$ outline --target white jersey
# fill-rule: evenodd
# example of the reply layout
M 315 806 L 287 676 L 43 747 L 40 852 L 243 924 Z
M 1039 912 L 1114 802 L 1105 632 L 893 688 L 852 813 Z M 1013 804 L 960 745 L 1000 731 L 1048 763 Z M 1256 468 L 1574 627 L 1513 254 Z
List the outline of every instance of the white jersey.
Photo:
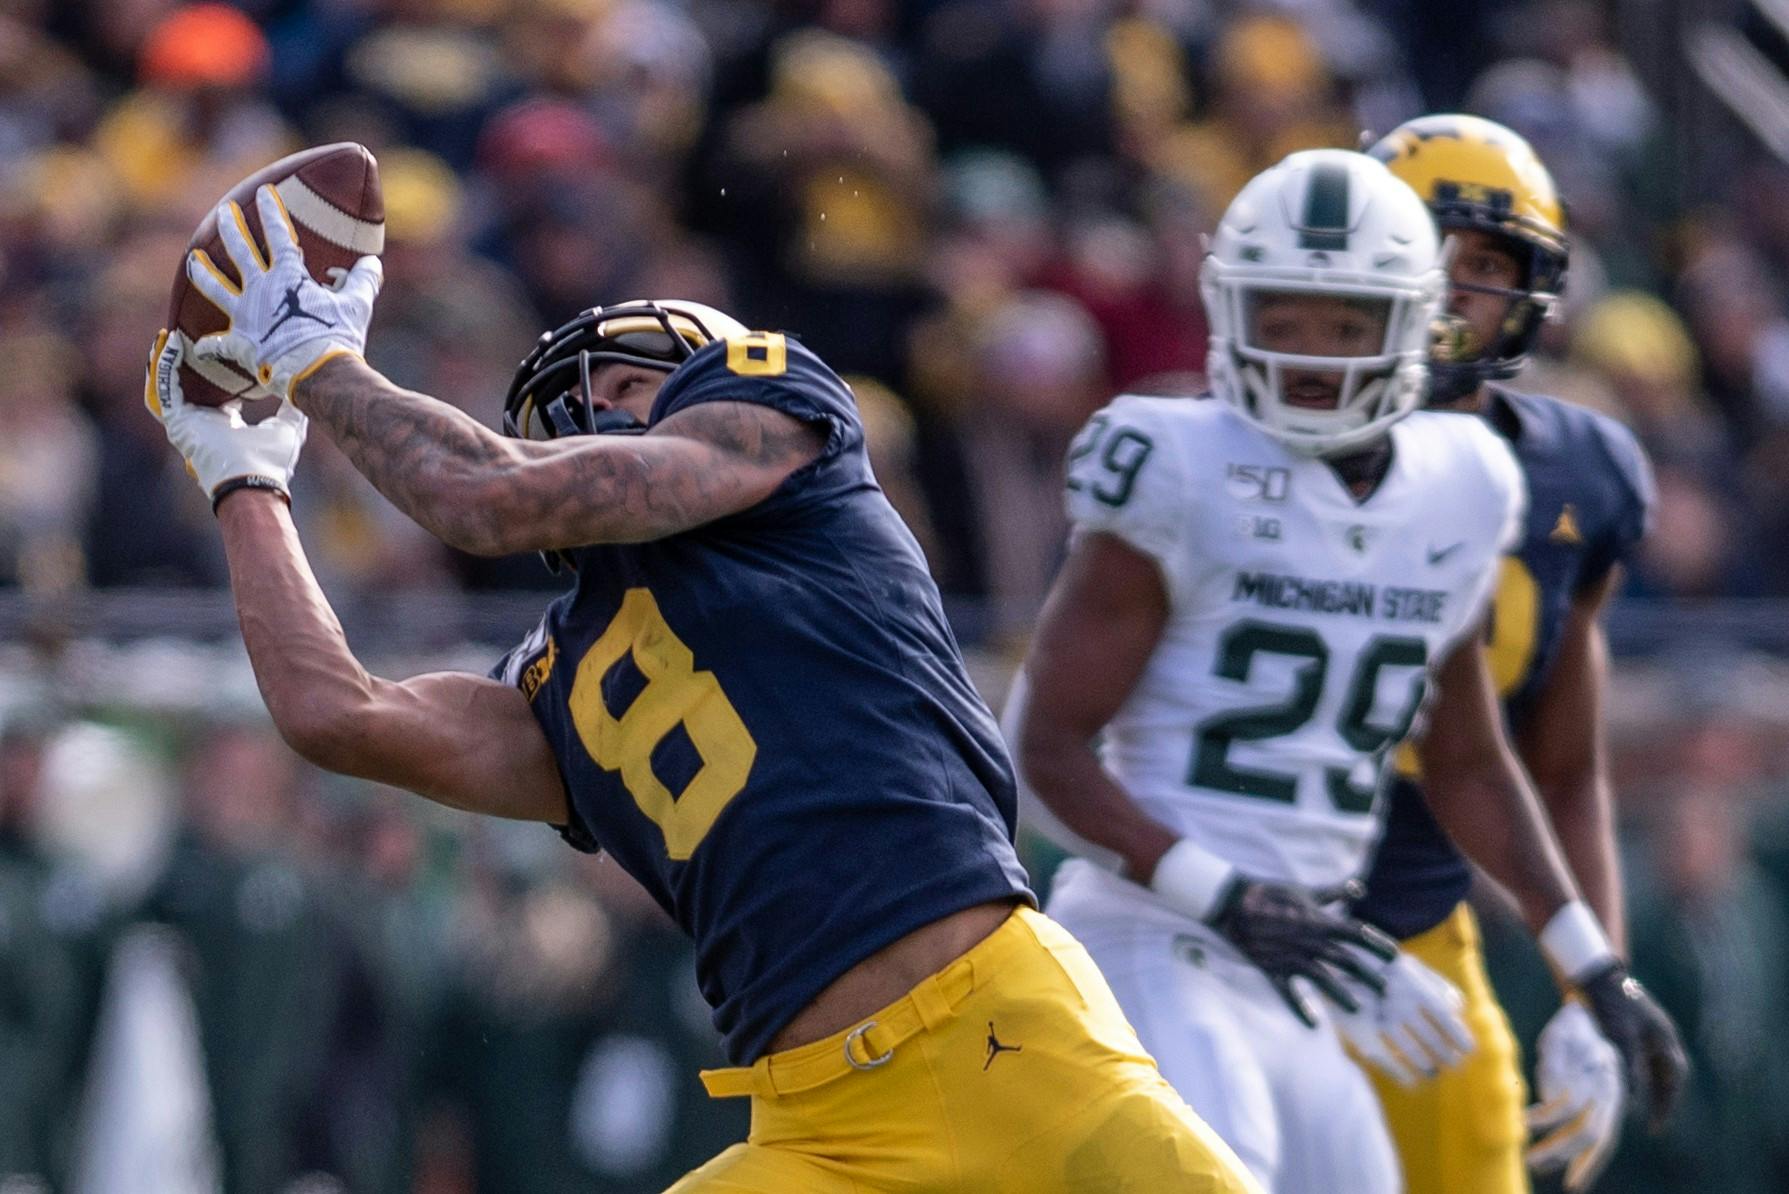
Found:
M 1410 731 L 1424 704 L 1428 671 L 1462 635 L 1478 628 L 1503 553 L 1518 537 L 1525 504 L 1525 484 L 1510 450 L 1480 419 L 1419 411 L 1393 425 L 1394 462 L 1374 493 L 1358 503 L 1326 462 L 1294 453 L 1216 401 L 1124 396 L 1095 416 L 1070 450 L 1067 504 L 1075 534 L 1109 532 L 1160 563 L 1171 611 L 1161 639 L 1126 704 L 1107 726 L 1101 747 L 1106 766 L 1148 814 L 1257 878 L 1314 887 L 1359 875 L 1378 830 L 1377 797 L 1392 750 Z

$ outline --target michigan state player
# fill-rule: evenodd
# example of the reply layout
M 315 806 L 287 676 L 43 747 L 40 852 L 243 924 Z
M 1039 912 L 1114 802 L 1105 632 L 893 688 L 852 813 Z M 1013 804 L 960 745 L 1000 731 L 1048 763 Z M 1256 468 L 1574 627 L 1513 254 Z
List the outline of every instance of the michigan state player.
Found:
M 1504 549 L 1513 544 L 1524 508 L 1521 478 L 1508 448 L 1481 421 L 1421 411 L 1428 334 L 1445 288 L 1434 227 L 1416 195 L 1366 155 L 1330 150 L 1296 154 L 1248 184 L 1221 219 L 1204 270 L 1214 402 L 1121 397 L 1094 419 L 1069 453 L 1068 505 L 1075 529 L 1069 558 L 1048 602 L 1009 716 L 1023 779 L 1085 854 L 1059 870 L 1048 910 L 1086 944 L 1164 1074 L 1277 1194 L 1375 1194 L 1400 1188 L 1399 1167 L 1373 1092 L 1310 990 L 1353 1010 L 1364 992 L 1392 988 L 1423 1012 L 1403 1047 L 1429 1069 L 1471 1048 L 1446 984 L 1372 930 L 1326 907 L 1364 868 L 1380 823 L 1379 794 L 1392 751 L 1428 708 L 1420 747 L 1437 816 L 1519 898 L 1526 918 L 1571 975 L 1609 954 L 1601 935 L 1576 923 L 1577 893 L 1505 741 L 1477 637 Z M 1608 1031 L 1637 1050 L 1642 1025 L 1658 1014 L 1636 987 L 1627 1002 L 1594 1004 Z
M 1255 1190 L 1237 1162 L 1155 1072 L 1084 950 L 1035 910 L 1012 845 L 1013 777 L 993 720 L 971 687 L 919 549 L 871 477 L 851 392 L 800 344 L 689 302 L 636 302 L 588 311 L 544 338 L 523 363 L 508 398 L 503 439 L 444 403 L 396 388 L 360 359 L 378 276 L 366 263 L 333 291 L 311 282 L 270 187 L 262 190 L 271 261 L 265 266 L 222 212 L 243 289 L 199 283 L 232 320 L 231 333 L 208 343 L 289 398 L 278 418 L 247 428 L 237 416 L 185 406 L 177 389 L 180 335 L 160 342 L 146 396 L 216 506 L 249 655 L 275 723 L 300 752 L 328 769 L 399 785 L 458 808 L 555 824 L 575 847 L 608 850 L 696 940 L 700 984 L 736 1068 L 703 1075 L 711 1094 L 753 1097 L 752 1136 L 675 1185 L 676 1191 Z M 306 422 L 315 418 L 381 492 L 444 539 L 477 552 L 548 551 L 576 580 L 492 677 L 447 672 L 397 683 L 369 676 L 353 656 L 303 557 L 284 495 Z M 271 322 L 288 285 L 333 326 Z
M 1568 259 L 1561 207 L 1548 172 L 1523 139 L 1500 125 L 1471 116 L 1441 115 L 1409 121 L 1368 150 L 1423 198 L 1443 231 L 1456 239 L 1449 309 L 1455 332 L 1448 361 L 1433 363 L 1429 407 L 1476 412 L 1510 444 L 1529 484 L 1530 504 L 1519 549 L 1504 562 L 1491 623 L 1489 662 L 1512 736 L 1589 903 L 1618 950 L 1625 938 L 1601 720 L 1608 652 L 1599 619 L 1619 581 L 1620 563 L 1646 532 L 1653 487 L 1641 448 L 1624 427 L 1566 402 L 1488 384 L 1518 374 L 1562 285 Z M 1355 913 L 1402 940 L 1404 948 L 1460 986 L 1480 1049 L 1467 1063 L 1430 1083 L 1404 1087 L 1375 1076 L 1412 1194 L 1508 1194 L 1524 1190 L 1522 1084 L 1513 1038 L 1485 976 L 1476 922 L 1466 902 L 1469 868 L 1427 810 L 1417 780 L 1401 773 L 1390 786 L 1386 831 Z M 1529 1117 L 1538 1139 L 1528 1156 L 1538 1170 L 1565 1167 L 1567 1189 L 1587 1188 L 1611 1153 L 1619 1133 L 1624 1085 L 1620 1060 L 1581 1001 L 1568 1001 L 1540 1037 L 1539 1101 Z M 1586 994 L 1607 997 L 1609 978 L 1586 982 Z M 1626 1081 L 1646 1087 L 1652 1078 L 1642 1071 Z M 1648 1110 L 1662 1115 L 1666 1100 L 1655 1100 Z

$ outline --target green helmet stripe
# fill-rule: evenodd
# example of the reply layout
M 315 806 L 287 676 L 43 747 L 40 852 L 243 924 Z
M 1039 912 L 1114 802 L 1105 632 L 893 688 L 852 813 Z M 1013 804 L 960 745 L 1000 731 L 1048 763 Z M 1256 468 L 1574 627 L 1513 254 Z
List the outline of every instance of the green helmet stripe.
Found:
M 1325 163 L 1313 168 L 1306 196 L 1305 208 L 1299 230 L 1299 247 L 1307 249 L 1344 251 L 1348 248 L 1349 170 L 1340 164 Z

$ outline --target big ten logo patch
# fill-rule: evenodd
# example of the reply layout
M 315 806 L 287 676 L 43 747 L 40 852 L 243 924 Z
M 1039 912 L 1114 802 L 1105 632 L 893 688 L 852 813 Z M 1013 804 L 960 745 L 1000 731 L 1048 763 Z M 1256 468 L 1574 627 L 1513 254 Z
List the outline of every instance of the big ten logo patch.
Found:
M 1275 542 L 1281 541 L 1283 537 L 1283 527 L 1280 519 L 1274 516 L 1244 513 L 1236 516 L 1235 529 L 1239 537 Z

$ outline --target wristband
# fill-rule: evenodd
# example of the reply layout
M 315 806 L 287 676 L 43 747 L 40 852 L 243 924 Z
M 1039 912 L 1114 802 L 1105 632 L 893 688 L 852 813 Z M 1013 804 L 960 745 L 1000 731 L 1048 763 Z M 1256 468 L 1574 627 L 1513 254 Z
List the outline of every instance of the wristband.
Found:
M 279 495 L 290 507 L 291 501 L 289 493 L 275 479 L 262 475 L 249 475 L 230 478 L 222 482 L 212 491 L 211 504 L 214 515 L 224 498 L 238 490 L 247 489 L 258 489 L 271 491 Z
M 1608 964 L 1619 960 L 1595 915 L 1582 900 L 1574 900 L 1561 907 L 1542 929 L 1537 940 L 1543 953 L 1558 974 L 1571 983 L 1577 983 Z
M 1152 891 L 1179 910 L 1205 922 L 1219 909 L 1236 876 L 1234 866 L 1186 837 L 1174 843 L 1159 859 L 1149 886 Z

